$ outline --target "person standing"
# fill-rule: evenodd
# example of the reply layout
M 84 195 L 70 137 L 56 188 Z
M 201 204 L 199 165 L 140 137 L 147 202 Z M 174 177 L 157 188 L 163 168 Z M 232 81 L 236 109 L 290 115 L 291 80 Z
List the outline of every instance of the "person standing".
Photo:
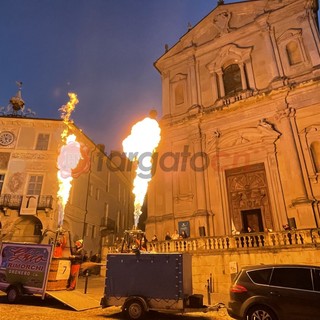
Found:
M 186 232 L 184 231 L 186 230 L 182 230 L 181 233 L 180 237 L 183 239 L 188 238 L 188 236 Z
M 178 230 L 175 230 L 171 237 L 172 240 L 178 240 L 180 235 L 179 236 Z
M 75 289 L 81 265 L 82 261 L 83 263 L 84 257 L 83 241 L 82 239 L 75 241 L 75 246 L 72 250 L 72 254 L 70 257 L 71 261 L 71 265 L 70 276 L 68 282 L 67 290 L 73 290 Z
M 64 234 L 63 234 L 59 236 L 58 236 L 55 244 L 53 256 L 55 258 L 61 258 L 63 255 L 63 251 L 66 246 L 67 242 L 66 238 Z
M 171 236 L 168 230 L 165 237 L 166 242 L 167 241 L 171 240 Z

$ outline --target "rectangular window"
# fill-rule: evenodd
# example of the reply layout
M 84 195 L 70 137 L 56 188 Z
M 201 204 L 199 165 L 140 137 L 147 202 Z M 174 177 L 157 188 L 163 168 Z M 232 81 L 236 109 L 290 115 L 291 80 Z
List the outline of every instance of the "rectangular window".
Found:
M 120 220 L 121 214 L 119 210 L 117 213 L 116 231 L 117 232 L 121 231 L 120 230 Z
M 97 171 L 100 172 L 102 171 L 103 160 L 102 156 L 99 156 L 98 159 L 97 167 Z
M 27 192 L 28 195 L 39 195 L 41 194 L 41 190 L 43 181 L 43 176 L 41 175 L 31 175 L 29 179 L 28 187 Z
M 100 190 L 98 187 L 96 190 L 96 195 L 95 199 L 98 200 L 100 199 Z
M 39 134 L 37 139 L 36 150 L 48 150 L 49 138 L 49 134 Z
M 319 292 L 320 290 L 320 269 L 317 268 L 313 270 L 313 276 L 314 290 Z
M 5 175 L 4 174 L 0 174 L 0 194 L 1 194 L 4 182 Z
M 87 236 L 88 236 L 89 230 L 89 228 L 88 223 L 84 223 L 84 235 Z
M 89 195 L 92 196 L 93 196 L 93 191 L 94 189 L 93 184 L 90 184 L 89 189 Z
M 126 189 L 124 189 L 123 192 L 123 205 L 126 205 Z
M 106 203 L 104 205 L 104 215 L 106 219 L 108 218 L 109 210 L 109 205 L 110 204 Z
M 96 227 L 94 224 L 92 227 L 92 239 L 96 238 Z
M 274 269 L 271 280 L 270 285 L 274 286 L 292 288 L 308 290 L 312 290 L 311 271 L 309 268 L 288 268 L 283 267 Z
M 109 190 L 110 180 L 110 172 L 108 172 L 107 175 L 106 189 L 106 193 L 107 192 L 111 191 Z
M 250 271 L 248 271 L 248 275 L 251 279 L 254 282 L 258 284 L 263 284 L 268 285 L 269 283 L 270 278 L 272 270 L 272 268 L 267 268 L 269 269 L 262 269 Z

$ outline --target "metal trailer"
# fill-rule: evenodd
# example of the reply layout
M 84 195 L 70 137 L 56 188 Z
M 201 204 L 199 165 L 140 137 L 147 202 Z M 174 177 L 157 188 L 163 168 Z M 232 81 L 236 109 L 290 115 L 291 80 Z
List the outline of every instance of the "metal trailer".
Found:
M 185 313 L 190 312 L 204 312 L 218 310 L 224 305 L 219 303 L 210 307 L 203 305 L 203 296 L 199 294 L 192 294 L 192 266 L 191 255 L 187 254 L 172 253 L 168 254 L 148 253 L 138 252 L 134 253 L 122 253 L 108 254 L 106 262 L 106 276 L 104 294 L 100 303 L 103 309 L 110 306 L 121 306 L 127 318 L 134 320 L 142 319 L 146 312 L 150 310 L 165 312 Z

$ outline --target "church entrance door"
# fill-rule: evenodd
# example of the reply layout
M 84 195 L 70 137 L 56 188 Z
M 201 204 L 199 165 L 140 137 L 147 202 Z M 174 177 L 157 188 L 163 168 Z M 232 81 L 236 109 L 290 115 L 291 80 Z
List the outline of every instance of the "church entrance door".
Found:
M 242 210 L 241 213 L 243 228 L 243 230 L 246 232 L 248 230 L 248 226 L 249 226 L 257 232 L 262 232 L 264 231 L 263 224 L 262 220 L 261 209 L 251 209 L 249 210 Z

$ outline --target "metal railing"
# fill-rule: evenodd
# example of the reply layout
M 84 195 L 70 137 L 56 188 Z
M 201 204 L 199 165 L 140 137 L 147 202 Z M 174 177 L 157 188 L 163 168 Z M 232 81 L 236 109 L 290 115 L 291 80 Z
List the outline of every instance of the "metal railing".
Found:
M 1 194 L 0 197 L 0 207 L 1 209 L 5 208 L 16 209 L 20 208 L 22 203 L 23 195 L 7 194 Z M 37 209 L 47 209 L 45 208 L 52 209 L 53 207 L 53 196 L 51 195 L 40 195 L 39 198 L 38 202 Z

